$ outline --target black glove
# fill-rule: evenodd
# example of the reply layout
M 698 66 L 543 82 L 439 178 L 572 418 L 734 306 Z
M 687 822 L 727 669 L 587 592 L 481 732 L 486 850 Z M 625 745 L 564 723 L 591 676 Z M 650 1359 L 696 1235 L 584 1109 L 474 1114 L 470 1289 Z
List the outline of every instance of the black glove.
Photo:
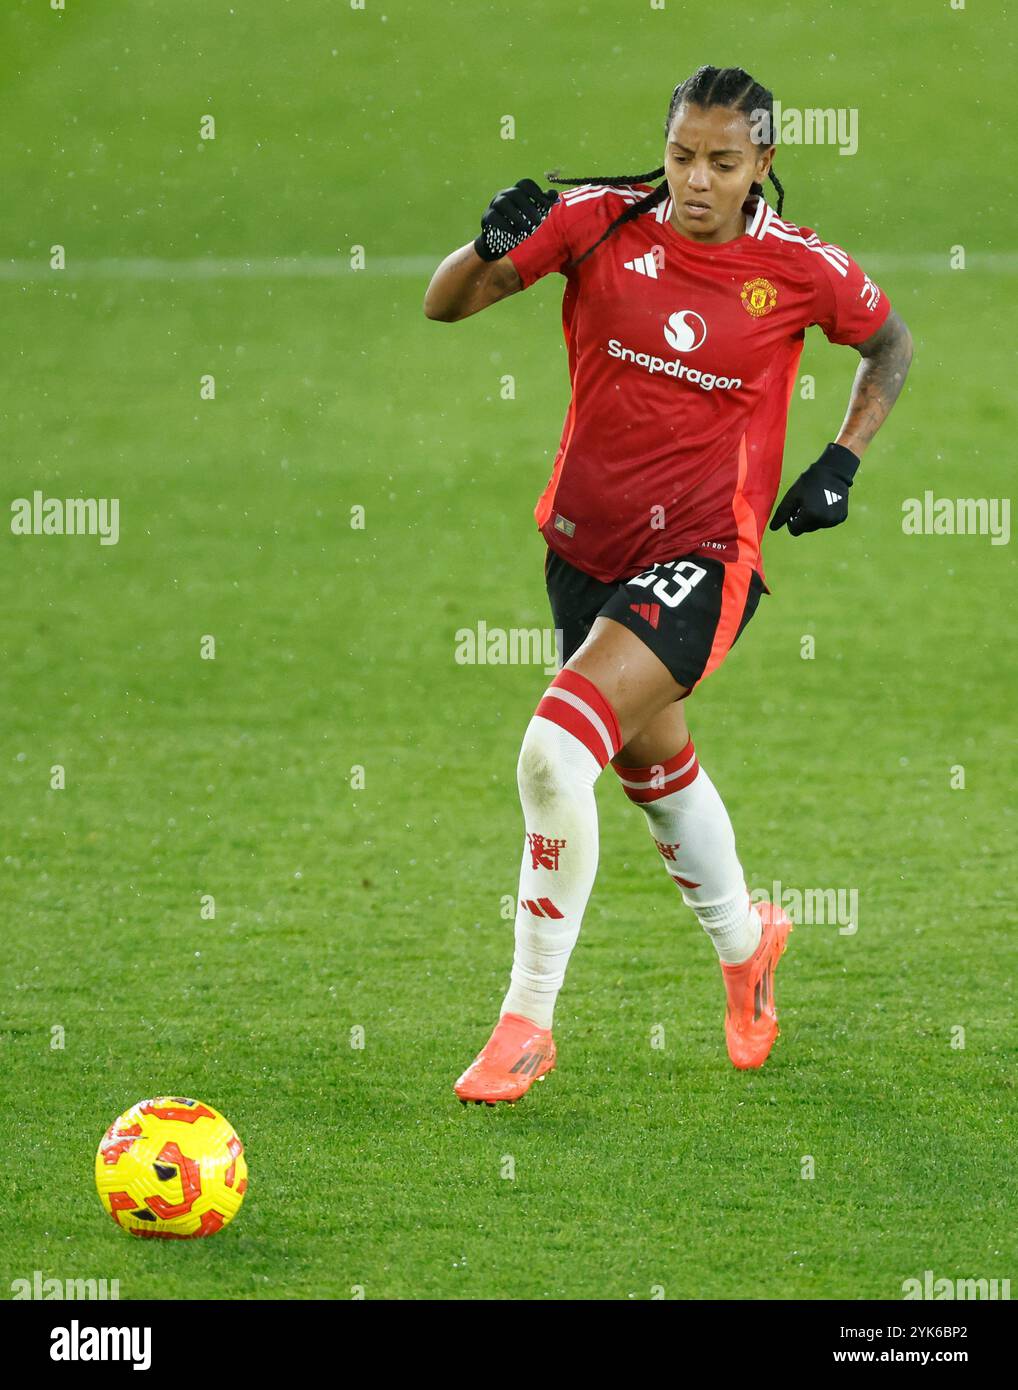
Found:
M 848 518 L 848 493 L 860 460 L 851 450 L 831 442 L 817 461 L 801 474 L 784 495 L 770 522 L 770 530 L 777 530 L 787 523 L 789 533 L 795 536 L 808 532 L 839 525 Z
M 544 193 L 532 179 L 522 179 L 513 187 L 500 191 L 492 200 L 481 219 L 482 232 L 474 241 L 474 247 L 481 259 L 490 262 L 500 258 L 527 238 L 540 224 L 559 197 L 556 191 Z

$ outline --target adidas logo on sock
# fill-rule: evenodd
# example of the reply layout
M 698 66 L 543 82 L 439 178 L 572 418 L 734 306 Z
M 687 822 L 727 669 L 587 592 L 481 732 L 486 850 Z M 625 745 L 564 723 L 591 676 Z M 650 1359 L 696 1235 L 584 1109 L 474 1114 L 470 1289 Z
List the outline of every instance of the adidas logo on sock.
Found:
M 658 279 L 658 268 L 653 252 L 647 252 L 646 254 L 624 264 L 623 268 L 639 273 L 654 279 Z
M 561 919 L 564 915 L 549 898 L 544 897 L 536 900 L 521 900 L 521 906 L 532 915 L 554 919 Z

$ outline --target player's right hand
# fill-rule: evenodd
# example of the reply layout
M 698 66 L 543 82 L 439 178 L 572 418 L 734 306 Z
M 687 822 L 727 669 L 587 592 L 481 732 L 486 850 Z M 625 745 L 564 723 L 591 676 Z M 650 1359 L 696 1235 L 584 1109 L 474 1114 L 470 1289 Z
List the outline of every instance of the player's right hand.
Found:
M 492 200 L 481 219 L 481 232 L 474 242 L 475 251 L 483 260 L 491 262 L 504 256 L 528 237 L 542 222 L 558 198 L 557 191 L 543 192 L 532 179 L 522 179 L 514 186 L 500 191 Z

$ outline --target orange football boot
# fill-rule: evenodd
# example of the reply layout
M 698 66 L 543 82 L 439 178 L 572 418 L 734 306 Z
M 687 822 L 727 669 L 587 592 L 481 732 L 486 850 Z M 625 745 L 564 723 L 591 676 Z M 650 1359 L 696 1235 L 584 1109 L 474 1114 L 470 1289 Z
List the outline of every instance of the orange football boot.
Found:
M 774 972 L 787 943 L 792 924 L 780 907 L 766 901 L 757 905 L 762 923 L 761 937 L 757 950 L 747 961 L 736 964 L 721 963 L 727 994 L 725 1029 L 728 1052 L 734 1066 L 741 1069 L 758 1068 L 764 1063 L 779 1032 L 774 995 Z
M 501 1016 L 488 1042 L 471 1065 L 455 1083 L 455 1093 L 463 1103 L 471 1102 L 493 1104 L 499 1102 L 514 1102 L 524 1095 L 534 1081 L 540 1079 L 555 1066 L 556 1050 L 551 1031 L 515 1013 L 506 1013 Z

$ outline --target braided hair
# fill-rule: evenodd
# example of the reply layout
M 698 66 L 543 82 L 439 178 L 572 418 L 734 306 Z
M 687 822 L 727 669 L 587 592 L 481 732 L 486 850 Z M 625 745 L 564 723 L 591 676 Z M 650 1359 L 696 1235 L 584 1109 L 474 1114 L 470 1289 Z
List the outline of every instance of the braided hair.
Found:
M 754 121 L 764 112 L 763 119 L 759 121 L 760 138 L 764 144 L 772 144 L 773 93 L 740 68 L 722 68 L 703 66 L 675 88 L 670 101 L 665 127 L 666 138 L 676 111 L 684 103 L 704 107 L 722 106 L 743 112 Z M 628 207 L 614 219 L 595 243 L 571 263 L 573 269 L 588 257 L 621 226 L 632 221 L 664 200 L 668 194 L 668 182 L 664 181 L 650 192 Z M 655 181 L 666 173 L 663 166 L 644 174 L 607 177 L 562 178 L 558 169 L 545 174 L 550 182 L 565 185 L 603 184 L 611 186 L 628 186 Z M 777 213 L 780 217 L 783 208 L 784 190 L 772 167 L 767 176 L 777 191 Z M 755 181 L 750 188 L 750 194 L 763 195 L 762 185 Z

